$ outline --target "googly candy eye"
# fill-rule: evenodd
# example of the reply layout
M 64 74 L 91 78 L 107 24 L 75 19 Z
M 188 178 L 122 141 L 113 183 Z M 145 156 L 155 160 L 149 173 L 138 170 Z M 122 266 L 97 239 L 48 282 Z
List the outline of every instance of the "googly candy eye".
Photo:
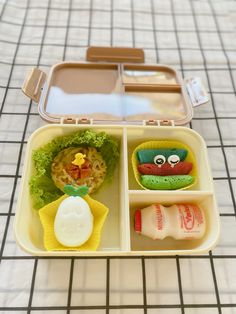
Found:
M 168 163 L 170 164 L 172 168 L 177 164 L 180 162 L 180 157 L 177 155 L 170 155 L 167 160 Z
M 161 167 L 166 161 L 166 160 L 165 156 L 161 155 L 156 155 L 154 158 L 154 163 L 159 167 Z

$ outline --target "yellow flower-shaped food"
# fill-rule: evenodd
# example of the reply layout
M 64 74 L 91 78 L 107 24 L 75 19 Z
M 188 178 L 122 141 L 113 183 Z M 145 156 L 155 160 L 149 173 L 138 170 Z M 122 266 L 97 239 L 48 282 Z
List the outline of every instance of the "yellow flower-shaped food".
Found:
M 81 153 L 77 153 L 75 156 L 75 160 L 71 162 L 73 163 L 72 164 L 79 166 L 81 169 L 81 166 L 85 163 L 85 159 L 86 155 Z
M 91 212 L 94 218 L 93 232 L 87 242 L 82 245 L 78 247 L 68 247 L 64 246 L 57 241 L 54 231 L 54 222 L 58 208 L 62 201 L 68 197 L 68 195 L 64 195 L 55 201 L 48 204 L 39 210 L 39 216 L 43 227 L 44 233 L 44 245 L 47 251 L 53 251 L 76 251 L 74 250 L 83 251 L 95 251 L 99 246 L 102 228 L 103 226 L 109 210 L 106 206 L 87 195 L 83 197 L 88 204 L 91 210 Z

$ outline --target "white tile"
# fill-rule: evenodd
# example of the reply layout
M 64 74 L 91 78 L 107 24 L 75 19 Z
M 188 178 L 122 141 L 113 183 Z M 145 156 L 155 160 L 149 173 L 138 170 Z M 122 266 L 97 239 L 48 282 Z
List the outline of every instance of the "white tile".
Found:
M 67 306 L 68 290 L 69 284 L 70 264 L 70 260 L 39 260 L 36 274 L 34 291 L 32 303 L 32 306 Z
M 113 32 L 113 44 L 117 46 L 121 46 L 132 47 L 132 32 L 131 30 L 127 31 L 129 30 L 114 29 Z
M 145 31 L 137 30 L 139 31 L 135 31 L 135 45 L 138 47 L 151 48 L 155 48 L 154 35 L 153 31 Z
M 143 295 L 142 276 L 141 259 L 112 259 L 110 262 L 110 305 L 122 305 L 143 304 Z
M 152 30 L 153 28 L 153 26 L 152 17 L 150 13 L 146 13 L 136 12 L 134 14 L 134 24 L 135 28 L 140 29 L 147 29 Z
M 171 309 L 165 308 L 164 309 L 162 308 L 160 309 L 148 309 L 147 314 L 159 314 L 157 313 L 166 314 L 179 314 L 183 313 L 181 311 L 181 309 L 177 308 L 169 308 Z
M 62 26 L 66 26 L 67 24 L 68 12 L 70 11 L 66 10 L 50 10 L 49 13 L 48 21 L 48 25 L 53 26 L 57 25 Z
M 180 262 L 181 275 L 184 303 L 197 304 L 201 304 L 216 303 L 216 300 L 214 284 L 212 274 L 210 262 L 208 259 L 181 259 Z
M 113 11 L 113 26 L 116 28 L 121 28 L 121 27 L 125 28 L 129 28 L 131 29 L 132 27 L 131 12 L 127 12 Z M 128 30 L 124 30 L 127 31 L 128 33 Z
M 177 48 L 177 44 L 176 37 L 174 33 L 169 33 L 167 37 L 166 32 L 156 32 L 156 36 L 158 44 L 158 47 L 163 49 L 166 48 L 166 49 L 171 48 Z
M 236 307 L 229 307 L 223 308 L 224 307 L 221 308 L 222 314 L 236 314 Z
M 52 314 L 65 314 L 68 312 L 65 310 L 50 310 L 49 313 Z M 47 310 L 39 310 L 37 311 L 31 311 L 35 314 L 45 314 Z M 70 311 L 70 313 L 73 313 L 73 311 Z M 18 314 L 18 310 L 17 313 L 15 314 Z
M 111 6 L 111 1 L 109 0 L 93 0 L 93 9 L 96 10 L 102 10 L 100 9 L 110 10 Z
M 214 250 L 213 249 L 214 254 L 236 254 L 236 239 L 235 235 L 236 231 L 236 221 L 235 217 L 220 217 L 221 227 L 220 237 L 219 242 Z
M 0 246 L 1 248 L 3 238 L 5 231 L 6 226 L 7 216 L 0 216 Z
M 55 44 L 64 45 L 65 43 L 66 32 L 66 28 L 58 28 L 50 27 L 52 28 L 47 28 L 44 41 L 44 44 L 46 44 L 50 45 Z
M 204 139 L 207 145 L 220 145 L 219 134 L 216 123 L 216 121 L 212 119 L 208 119 L 210 120 L 203 120 L 205 121 L 198 120 L 194 120 L 192 121 L 192 125 L 193 129 L 199 133 Z
M 2 260 L 0 267 L 0 307 L 23 307 L 28 305 L 31 284 L 32 278 L 33 266 L 34 262 L 31 260 Z
M 14 221 L 15 217 L 13 215 L 10 219 L 10 220 L 7 233 L 6 241 L 4 247 L 3 256 L 26 256 L 30 254 L 28 254 L 20 248 L 16 241 L 14 233 Z
M 174 24 L 173 19 L 171 15 L 165 15 L 157 14 L 159 15 L 155 15 L 155 21 L 156 29 L 159 30 L 174 30 Z M 168 34 L 167 35 L 168 37 Z
M 84 27 L 88 28 L 89 27 L 89 23 L 90 19 L 89 10 L 87 11 L 78 10 L 74 11 L 72 9 L 71 15 L 70 24 L 74 26 Z M 81 3 L 80 6 L 81 8 Z
M 225 150 L 227 162 L 230 174 L 230 176 L 235 177 L 236 177 L 236 147 L 226 147 Z
M 68 44 L 71 45 L 87 45 L 88 39 L 88 29 L 76 28 L 69 28 L 68 37 Z
M 33 7 L 30 11 L 29 9 L 26 19 L 26 25 L 32 25 L 32 24 L 36 25 L 40 25 L 40 26 L 44 25 L 46 18 L 47 10 L 44 8 L 39 10 L 34 8 Z
M 42 53 L 40 61 L 41 63 L 46 64 L 51 66 L 54 64 L 61 62 L 62 60 L 64 49 L 64 47 L 62 46 L 43 46 Z
M 218 208 L 220 213 L 234 213 L 233 203 L 232 202 L 232 198 L 229 186 L 229 184 L 228 180 L 214 180 L 215 194 L 217 201 Z
M 232 86 L 232 84 L 229 71 L 223 70 L 220 71 L 212 70 L 208 72 L 210 80 L 211 86 L 212 91 L 220 91 L 222 92 L 233 91 Z M 224 54 L 222 57 L 222 52 L 220 51 L 208 51 L 204 52 L 204 53 L 207 60 L 209 55 L 209 62 L 213 63 L 214 58 L 225 62 L 225 58 Z
M 32 66 L 20 65 L 14 65 L 9 85 L 11 87 L 16 87 L 21 88 L 26 77 L 27 73 L 29 73 L 32 68 Z M 18 93 L 21 90 L 17 90 Z
M 30 116 L 29 122 L 28 122 L 25 138 L 26 142 L 27 141 L 31 134 L 40 127 L 47 124 L 47 123 L 40 118 L 40 116 Z
M 146 279 L 147 304 L 179 304 L 180 302 L 178 282 L 177 274 L 176 261 L 173 259 L 145 259 Z
M 221 43 L 219 37 L 217 33 L 211 33 L 211 36 L 209 36 L 209 33 L 200 32 L 200 36 L 203 49 L 220 49 L 221 47 Z
M 165 64 L 172 65 L 177 67 L 178 64 L 178 67 L 180 63 L 180 59 L 179 54 L 177 50 L 168 50 L 168 48 L 165 50 L 163 50 L 159 51 L 159 62 Z
M 16 59 L 15 63 L 17 64 L 21 64 L 30 65 L 32 68 L 35 63 L 35 66 L 38 62 L 40 50 L 40 46 L 41 42 L 39 41 L 41 40 L 39 37 L 38 42 L 40 44 L 35 45 L 32 43 L 29 48 L 29 45 L 20 45 L 18 50 Z M 24 95 L 20 89 L 16 91 L 14 90 L 12 91 L 14 91 L 21 94 L 23 98 L 28 99 Z M 27 43 L 31 43 L 30 38 L 29 38 L 24 41 Z M 23 80 L 26 77 L 23 72 L 22 75 Z M 26 102 L 25 101 L 25 106 L 27 109 L 28 111 L 28 106 Z M 17 85 L 18 87 L 18 82 Z
M 40 46 L 42 38 L 44 30 L 44 27 L 37 27 L 35 24 L 35 27 L 33 27 L 25 25 L 24 30 L 23 28 L 22 38 L 22 42 L 29 42 L 32 44 L 39 44 Z M 32 49 L 27 49 L 33 53 L 36 53 L 32 51 Z M 24 47 L 20 45 L 20 49 L 22 47 Z M 24 46 L 28 48 L 30 47 L 26 46 Z M 38 50 L 36 47 L 36 51 Z M 35 35 L 36 33 L 37 35 L 37 36 Z
M 209 97 L 209 102 L 205 104 L 194 108 L 194 117 L 199 118 L 214 118 L 215 116 L 213 109 L 212 103 L 211 101 L 211 97 Z M 200 74 L 201 78 L 203 84 L 206 90 L 207 90 L 207 83 L 206 85 L 203 81 L 203 76 Z M 187 72 L 186 75 L 186 77 L 190 77 L 191 76 L 191 72 Z M 203 119 L 202 124 L 207 123 Z
M 225 166 L 225 162 L 223 153 L 221 148 L 213 148 L 209 147 L 208 150 L 208 154 L 211 168 L 213 177 L 217 178 L 218 177 L 226 177 L 227 175 Z
M 114 310 L 109 310 L 109 313 L 112 314 L 143 314 L 144 312 L 144 310 L 142 309 L 112 309 Z
M 18 161 L 19 155 L 20 144 L 4 143 L 0 143 L 0 174 L 3 175 L 15 175 Z
M 236 288 L 236 260 L 228 258 L 230 259 L 224 258 L 226 259 L 214 259 L 214 264 L 216 275 L 218 288 L 219 292 L 220 300 L 221 303 L 231 304 L 232 303 L 236 303 L 236 292 L 235 294 Z
M 96 45 L 100 46 L 105 45 L 105 46 L 110 45 L 110 30 L 102 29 L 92 29 L 91 32 L 91 42 L 88 44 L 92 45 Z
M 111 18 L 111 14 L 109 12 L 97 11 L 93 11 L 92 14 L 92 18 L 91 22 L 93 27 L 110 27 Z
M 0 121 L 0 140 L 7 141 L 21 141 L 22 137 L 22 132 L 23 132 L 26 120 L 26 116 L 24 115 L 8 115 L 6 114 L 1 116 Z
M 13 187 L 14 182 L 14 178 L 0 178 L 0 213 L 7 213 L 9 210 L 10 201 Z
M 17 42 L 17 41 L 19 37 L 19 32 L 20 34 L 21 29 L 20 25 L 11 25 L 8 23 L 3 23 L 1 24 L 0 33 L 0 40 L 9 40 L 10 37 L 12 41 L 13 42 Z M 15 44 L 12 44 L 12 45 L 14 48 L 15 51 Z M 4 46 L 6 45 L 1 45 Z
M 218 308 L 217 307 L 215 308 L 185 308 L 184 312 L 186 313 L 184 314 L 207 314 L 205 313 L 210 314 L 218 314 L 219 312 Z
M 91 310 L 70 310 L 70 313 L 75 314 L 105 314 L 106 312 L 105 310 L 95 309 Z M 110 314 L 111 309 L 109 312 Z M 46 313 L 41 313 L 44 314 Z M 51 314 L 51 312 L 49 313 Z
M 71 304 L 74 306 L 86 306 L 91 305 L 95 306 L 106 305 L 106 259 L 88 259 L 84 260 L 82 259 L 80 260 L 76 260 L 74 266 L 74 270 L 72 291 Z
M 234 119 L 220 119 L 219 122 L 219 124 L 223 141 L 224 145 L 235 145 L 236 143 L 236 136 L 235 138 L 236 130 L 236 124 Z
M 21 90 L 9 89 L 7 92 L 6 98 L 3 110 L 3 112 L 18 113 L 27 113 L 29 105 L 30 100 L 23 94 Z
M 178 32 L 178 36 L 182 35 L 181 30 L 185 30 L 188 29 L 190 31 L 195 29 L 194 20 L 193 16 L 189 15 L 184 15 L 186 16 L 181 15 L 177 15 L 175 16 L 177 27 L 177 29 L 181 32 Z M 187 4 L 189 3 L 185 1 L 185 4 Z M 191 46 L 191 41 L 190 43 L 190 48 Z M 174 7 L 177 8 L 177 6 Z M 182 44 L 181 47 L 183 47 Z
M 186 33 L 184 32 L 180 32 L 178 35 L 178 37 L 179 43 L 182 48 L 188 49 L 190 48 L 199 49 L 199 41 L 196 33 L 194 32 L 190 32 Z M 185 20 L 180 17 L 180 20 L 184 21 Z M 194 50 L 194 54 L 195 54 L 197 50 Z M 180 52 L 183 53 L 183 50 Z

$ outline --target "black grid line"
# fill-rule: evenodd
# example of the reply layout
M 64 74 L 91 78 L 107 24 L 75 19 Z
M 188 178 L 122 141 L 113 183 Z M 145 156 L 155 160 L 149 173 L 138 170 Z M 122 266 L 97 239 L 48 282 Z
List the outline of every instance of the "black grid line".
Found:
M 147 314 L 147 300 L 146 283 L 146 273 L 145 260 L 144 256 L 141 260 L 142 266 L 142 278 L 143 290 L 142 288 L 143 292 L 143 300 L 144 314 Z
M 106 314 L 109 314 L 109 310 L 110 296 L 110 259 L 109 256 L 106 260 Z
M 152 0 L 150 0 L 151 10 L 152 26 L 153 28 L 154 44 L 156 56 L 156 61 L 158 64 L 159 60 L 159 54 L 158 49 L 159 51 L 160 47 L 158 47 L 157 40 L 157 31 L 156 27 L 155 14 L 154 1 Z
M 174 309 L 183 313 L 188 309 L 199 309 L 205 313 L 210 309 L 215 309 L 220 313 L 225 309 L 235 310 L 236 306 L 235 298 L 229 303 L 222 301 L 220 288 L 221 284 L 217 277 L 217 261 L 222 261 L 226 264 L 231 260 L 236 260 L 236 252 L 228 250 L 226 254 L 218 254 L 214 251 L 204 255 L 164 256 L 121 256 L 120 259 L 140 260 L 142 272 L 142 289 L 143 301 L 141 305 L 129 304 L 122 304 L 113 305 L 110 301 L 110 275 L 112 271 L 112 260 L 118 256 L 74 257 L 49 257 L 45 256 L 37 257 L 25 255 L 15 255 L 10 252 L 4 253 L 7 246 L 7 240 L 10 230 L 10 221 L 14 218 L 13 205 L 16 195 L 18 182 L 21 177 L 20 172 L 21 160 L 23 156 L 23 148 L 27 142 L 26 137 L 30 121 L 39 115 L 31 111 L 33 105 L 30 100 L 26 112 L 21 112 L 16 108 L 14 113 L 7 109 L 7 95 L 13 90 L 20 95 L 20 82 L 13 82 L 14 72 L 20 67 L 25 68 L 33 66 L 49 68 L 54 62 L 43 54 L 51 49 L 62 50 L 60 60 L 67 60 L 67 49 L 83 49 L 90 45 L 92 41 L 93 31 L 110 31 L 108 42 L 110 46 L 114 45 L 114 32 L 125 31 L 132 33 L 131 42 L 133 47 L 138 45 L 137 31 L 154 37 L 150 46 L 143 48 L 155 56 L 153 62 L 163 62 L 163 56 L 165 52 L 171 52 L 175 57 L 173 63 L 183 76 L 198 72 L 200 76 L 205 75 L 213 111 L 208 116 L 194 117 L 192 121 L 199 121 L 201 126 L 210 121 L 216 121 L 218 145 L 207 145 L 208 149 L 215 148 L 222 152 L 226 174 L 220 177 L 213 175 L 214 182 L 227 182 L 229 186 L 229 193 L 233 206 L 233 212 L 222 212 L 219 217 L 228 219 L 234 224 L 236 220 L 236 205 L 234 193 L 235 175 L 230 173 L 230 165 L 227 159 L 226 149 L 236 147 L 236 143 L 229 144 L 225 141 L 221 124 L 225 120 L 230 123 L 234 123 L 236 116 L 217 113 L 217 95 L 234 96 L 236 92 L 235 83 L 235 67 L 231 57 L 236 50 L 235 46 L 225 45 L 224 39 L 235 34 L 235 25 L 229 25 L 227 29 L 222 26 L 221 19 L 226 18 L 229 12 L 221 12 L 218 7 L 223 1 L 202 0 L 201 5 L 207 5 L 209 10 L 199 9 L 199 1 L 189 0 L 182 0 L 186 4 L 181 9 L 179 0 L 173 0 L 159 1 L 150 0 L 150 9 L 145 8 L 143 0 L 125 0 L 127 7 L 121 8 L 117 6 L 117 2 L 112 0 L 108 1 L 108 7 L 92 0 L 88 1 L 85 8 L 78 0 L 71 0 L 61 3 L 55 0 L 41 0 L 40 4 L 31 0 L 19 2 L 4 1 L 0 13 L 0 25 L 14 27 L 20 31 L 17 39 L 10 35 L 5 39 L 0 32 L 0 44 L 11 47 L 13 56 L 12 60 L 6 56 L 0 59 L 0 67 L 9 68 L 5 81 L 0 83 L 0 90 L 2 94 L 0 114 L 0 135 L 1 133 L 1 121 L 7 121 L 14 117 L 25 118 L 24 127 L 20 134 L 20 140 L 0 138 L 0 143 L 6 145 L 19 144 L 19 153 L 16 157 L 16 168 L 15 173 L 0 173 L 1 180 L 12 180 L 13 184 L 8 203 L 5 207 L 4 212 L 0 212 L 0 220 L 5 219 L 2 236 L 0 238 L 1 247 L 0 252 L 0 273 L 4 263 L 13 262 L 32 262 L 32 269 L 30 276 L 29 296 L 25 305 L 16 306 L 12 303 L 1 303 L 0 297 L 0 311 L 16 313 L 22 311 L 29 313 L 36 311 L 48 312 L 60 310 L 69 313 L 74 310 L 86 310 L 95 314 L 97 309 L 110 314 L 112 310 L 140 310 L 147 314 L 149 309 Z M 71 305 L 73 290 L 74 264 L 78 259 L 91 260 L 103 260 L 106 264 L 105 276 L 106 282 L 105 304 L 85 305 L 81 304 Z M 64 305 L 48 305 L 42 301 L 41 306 L 34 306 L 34 292 L 36 281 L 41 274 L 37 263 L 41 260 L 47 261 L 70 260 L 70 265 L 66 290 L 67 297 Z M 177 281 L 180 304 L 149 304 L 146 260 L 151 260 L 155 263 L 162 259 L 172 260 L 176 262 Z M 185 301 L 185 289 L 183 290 L 183 272 L 181 261 L 188 259 L 209 261 L 214 287 L 216 302 L 189 303 Z M 39 54 L 37 61 L 17 59 L 21 47 L 31 50 L 39 48 Z M 71 44 L 69 33 L 71 29 L 88 32 L 86 43 Z M 50 43 L 44 41 L 48 31 L 52 29 L 65 31 L 61 43 Z M 227 72 L 232 87 L 226 89 L 222 86 L 214 86 L 213 72 L 220 76 Z M 123 26 L 117 26 L 114 19 L 114 14 L 131 13 L 131 27 Z M 175 36 L 177 44 L 163 47 L 157 38 L 160 33 Z M 23 32 L 30 29 L 35 30 L 35 35 L 39 29 L 43 31 L 36 44 L 23 38 Z M 93 15 L 100 12 L 108 13 L 110 17 L 110 26 L 104 25 L 102 20 L 97 26 Z M 197 37 L 197 45 L 186 47 L 181 44 L 180 36 L 192 35 Z M 137 14 L 145 14 L 149 15 L 152 27 L 147 29 L 135 18 Z M 186 63 L 184 57 L 185 53 L 194 55 L 200 53 L 203 61 L 196 64 Z M 210 39 L 217 35 L 219 44 L 213 47 L 205 47 L 202 37 L 206 33 Z M 72 24 L 72 13 L 88 16 L 88 25 L 81 25 L 79 19 L 77 24 Z M 210 53 L 215 54 L 222 53 L 226 61 L 219 64 L 209 61 L 206 56 Z M 159 19 L 164 16 L 166 20 L 172 19 L 174 25 L 170 29 L 164 25 L 160 27 Z M 191 19 L 194 25 L 189 28 L 181 26 L 177 23 L 181 19 Z M 214 22 L 208 30 L 207 24 L 200 26 L 200 22 L 208 19 Z M 11 289 L 4 289 L 0 284 L 0 293 L 11 293 Z M 37 15 L 33 20 L 28 18 L 36 9 Z M 84 293 L 89 293 L 96 290 L 86 288 Z M 63 288 L 49 290 L 62 292 Z M 17 13 L 9 18 L 10 11 Z M 60 18 L 61 13 L 65 13 L 65 18 Z M 137 290 L 126 292 L 135 294 Z M 22 97 L 23 101 L 27 104 L 27 99 Z M 189 125 L 194 129 L 194 123 Z M 230 12 L 236 13 L 236 9 Z
M 7 85 L 2 102 L 0 110 L 0 117 L 2 112 L 6 99 L 8 87 L 10 83 L 14 67 L 14 63 L 16 58 L 24 28 L 24 24 L 26 21 L 28 10 L 25 10 L 24 17 L 22 25 L 14 55 L 13 62 L 9 75 Z M 13 187 L 13 190 L 12 190 L 8 213 L 10 214 L 12 211 L 13 203 L 17 184 L 20 166 L 20 160 L 23 148 L 23 144 L 22 141 L 24 141 L 26 130 L 27 125 L 25 124 L 21 143 L 20 148 L 17 165 L 16 170 Z M 0 261 L 1 263 L 1 258 L 3 254 L 6 239 L 10 221 L 10 215 L 8 215 L 5 227 L 0 250 Z M 27 5 L 29 5 L 30 1 L 31 0 L 27 0 Z M 30 108 L 28 111 L 29 112 Z

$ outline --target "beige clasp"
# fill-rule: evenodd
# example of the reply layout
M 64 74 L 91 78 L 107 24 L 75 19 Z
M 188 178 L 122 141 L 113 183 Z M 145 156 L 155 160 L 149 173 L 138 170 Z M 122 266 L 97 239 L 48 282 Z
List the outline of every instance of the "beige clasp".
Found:
M 38 103 L 41 95 L 41 90 L 46 79 L 46 74 L 42 71 L 37 68 L 33 68 L 29 74 L 26 78 L 23 84 L 22 89 L 25 95 L 32 99 L 34 101 Z

